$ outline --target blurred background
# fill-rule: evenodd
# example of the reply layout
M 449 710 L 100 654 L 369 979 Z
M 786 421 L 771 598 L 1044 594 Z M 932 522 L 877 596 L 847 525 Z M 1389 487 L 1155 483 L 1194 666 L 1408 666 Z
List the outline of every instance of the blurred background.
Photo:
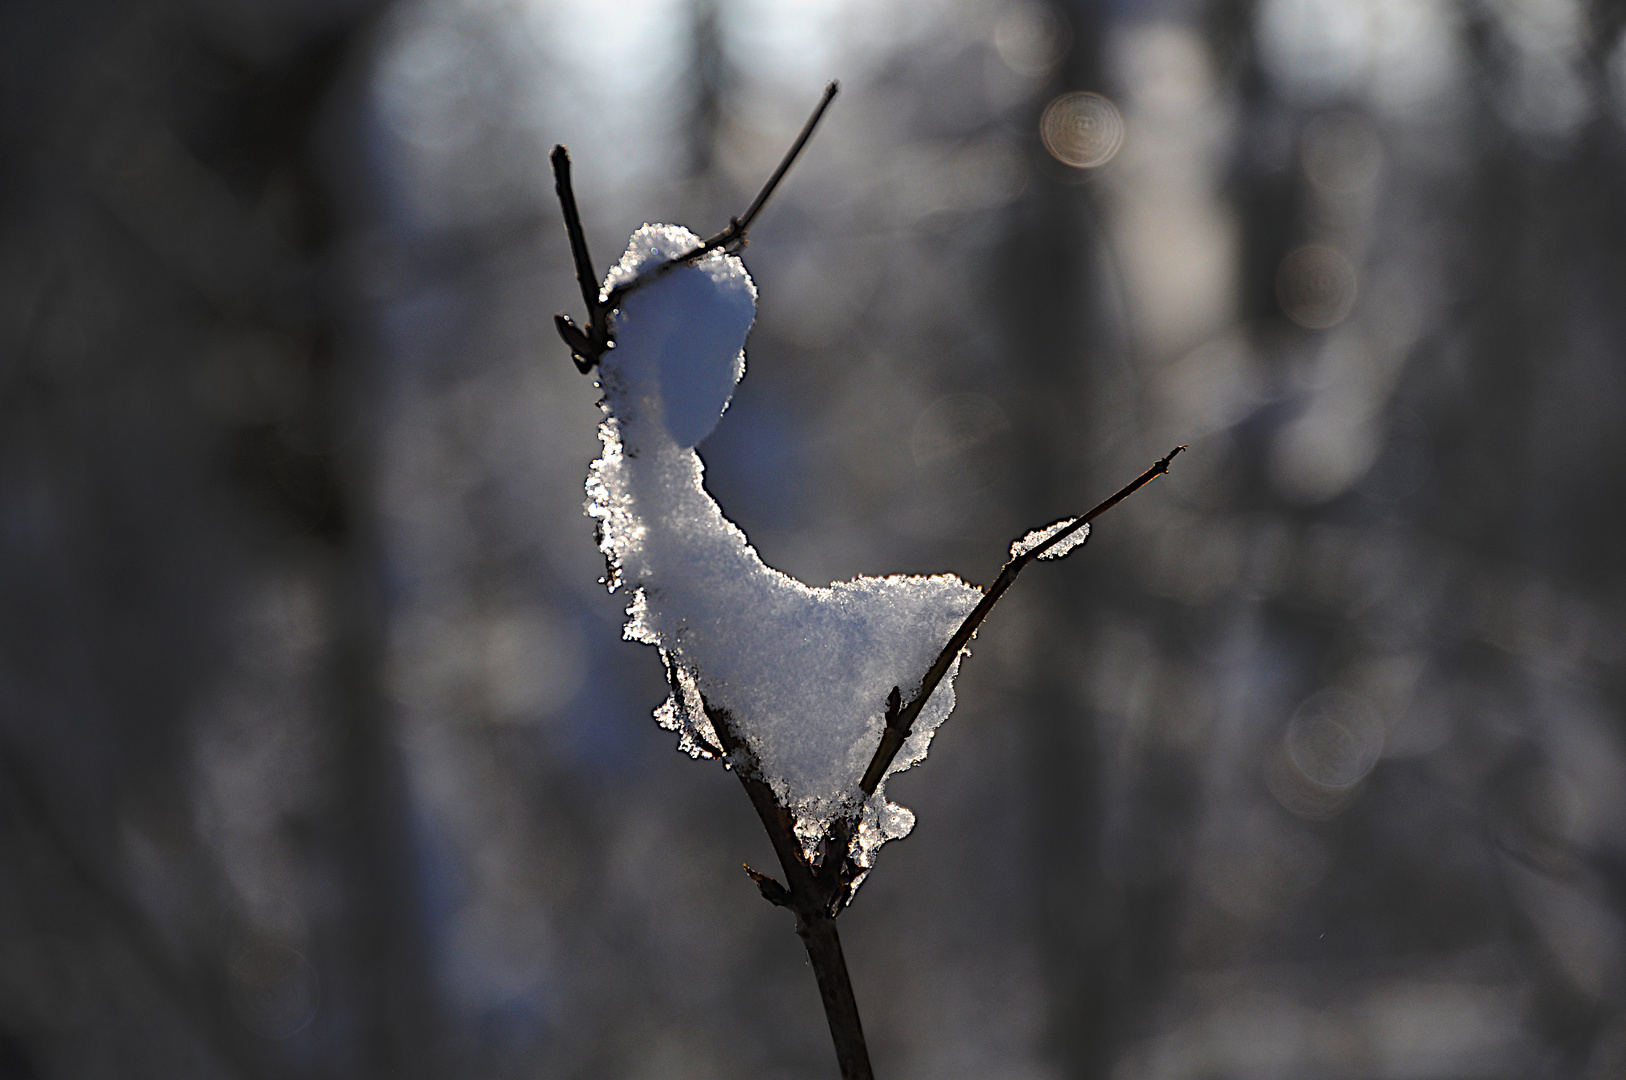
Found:
M 889 787 L 920 824 L 886 852 L 841 924 L 878 1074 L 904 1078 L 1581 1078 L 1626 1076 L 1626 85 L 1626 10 L 1603 0 L 868 0 L 58 0 L 0 9 L 0 1077 L 813 1078 L 836 1074 L 824 1018 L 788 915 L 763 903 L 738 866 L 773 859 L 739 785 L 716 765 L 688 761 L 649 717 L 666 692 L 654 652 L 625 642 L 581 501 L 600 412 L 549 325 L 556 310 L 581 314 L 545 154 L 568 143 L 592 252 L 604 269 L 642 221 L 677 221 L 709 234 L 742 209 L 832 76 L 844 91 L 745 253 L 762 296 L 745 382 L 704 453 L 711 489 L 769 562 L 816 585 L 862 573 L 952 571 L 987 584 L 1014 536 L 1095 503 L 1183 441 L 1173 472 L 1103 518 L 1084 552 L 1033 568 L 983 628 L 929 762 Z

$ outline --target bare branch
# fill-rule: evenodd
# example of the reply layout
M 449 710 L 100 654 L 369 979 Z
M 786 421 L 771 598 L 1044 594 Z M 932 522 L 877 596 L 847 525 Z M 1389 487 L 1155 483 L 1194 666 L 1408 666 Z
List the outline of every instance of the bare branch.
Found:
M 744 870 L 757 886 L 764 899 L 776 906 L 791 907 L 791 899 L 789 891 L 775 879 L 769 875 L 757 871 L 747 864 L 743 864 Z
M 599 305 L 599 291 L 593 262 L 589 254 L 571 179 L 571 165 L 568 150 L 564 145 L 556 145 L 550 156 L 556 179 L 556 192 L 560 201 L 579 286 L 590 317 Z
M 866 799 L 873 794 L 907 737 L 924 706 L 955 660 L 966 647 L 982 622 L 1027 565 L 1158 476 L 1167 472 L 1172 459 L 1188 447 L 1182 444 L 1154 464 L 1133 481 L 1055 534 L 1007 562 L 994 582 L 944 647 L 923 678 L 920 689 L 899 712 L 895 708 L 899 690 L 895 688 L 888 702 L 887 723 L 880 743 L 860 783 L 860 788 Z
M 555 146 L 550 156 L 577 279 L 587 310 L 586 330 L 577 327 L 566 314 L 555 315 L 556 328 L 571 351 L 573 362 L 584 375 L 598 360 L 607 345 L 607 312 L 603 311 L 594 264 L 589 254 L 571 179 L 569 152 L 563 144 Z
M 831 103 L 839 91 L 839 81 L 832 80 L 826 87 L 820 102 L 804 125 L 797 138 L 773 173 L 742 216 L 730 225 L 741 238 L 801 153 Z
M 797 931 L 803 941 L 818 984 L 843 1080 L 873 1080 L 873 1072 L 838 932 L 832 916 L 809 920 L 798 919 Z

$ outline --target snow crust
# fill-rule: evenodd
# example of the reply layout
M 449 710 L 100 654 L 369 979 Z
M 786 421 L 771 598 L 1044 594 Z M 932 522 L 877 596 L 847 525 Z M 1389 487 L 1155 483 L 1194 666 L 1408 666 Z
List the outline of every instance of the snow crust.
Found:
M 1014 559 L 1028 552 L 1076 522 L 1078 517 L 1061 520 L 1037 530 L 1031 531 L 1019 540 L 1012 543 L 1009 556 Z M 1090 531 L 1090 526 L 1088 523 L 1038 556 L 1039 561 L 1061 558 L 1086 541 Z
M 756 289 L 739 258 L 715 252 L 630 293 L 614 318 L 616 345 L 601 361 L 603 455 L 590 467 L 587 512 L 598 524 L 610 589 L 631 588 L 625 637 L 657 647 L 667 667 L 673 694 L 655 714 L 660 725 L 680 733 L 679 747 L 693 756 L 713 756 L 720 743 L 700 701 L 726 711 L 755 758 L 755 768 L 797 819 L 797 832 L 810 852 L 836 815 L 859 809 L 859 780 L 881 739 L 886 698 L 895 685 L 912 698 L 928 666 L 982 594 L 953 575 L 861 577 L 815 589 L 768 566 L 703 487 L 703 464 L 692 448 L 714 428 L 744 370 L 743 342 L 754 318 Z M 605 280 L 605 292 L 670 257 L 696 248 L 701 240 L 680 226 L 646 225 L 633 235 L 626 253 Z M 883 783 L 862 809 L 852 857 L 866 867 L 882 843 L 911 831 L 914 814 L 885 800 Z M 924 760 L 932 735 L 953 708 L 956 663 L 926 705 L 887 775 Z

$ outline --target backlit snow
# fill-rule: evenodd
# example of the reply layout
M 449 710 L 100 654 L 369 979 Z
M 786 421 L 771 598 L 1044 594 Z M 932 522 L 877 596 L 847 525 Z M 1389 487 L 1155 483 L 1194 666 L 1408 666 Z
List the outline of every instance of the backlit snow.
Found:
M 718 742 L 699 702 L 731 714 L 736 732 L 754 752 L 761 775 L 798 818 L 798 832 L 809 846 L 834 816 L 856 808 L 859 780 L 881 738 L 886 697 L 895 685 L 911 698 L 932 660 L 980 598 L 980 590 L 951 575 L 865 577 L 812 588 L 766 565 L 703 487 L 703 464 L 693 448 L 716 424 L 744 370 L 743 344 L 755 314 L 756 288 L 737 257 L 714 253 L 632 292 L 615 317 L 616 346 L 601 361 L 603 454 L 589 472 L 587 513 L 597 520 L 611 588 L 630 589 L 626 637 L 658 647 L 667 665 L 674 695 L 655 714 L 659 723 L 680 733 L 680 748 L 700 757 Z M 677 226 L 645 225 L 603 284 L 607 290 L 701 242 Z M 864 807 L 854 855 L 866 866 L 882 842 L 908 833 L 914 815 L 885 801 L 884 783 Z M 952 669 L 922 713 L 888 775 L 924 760 L 933 732 L 954 707 Z

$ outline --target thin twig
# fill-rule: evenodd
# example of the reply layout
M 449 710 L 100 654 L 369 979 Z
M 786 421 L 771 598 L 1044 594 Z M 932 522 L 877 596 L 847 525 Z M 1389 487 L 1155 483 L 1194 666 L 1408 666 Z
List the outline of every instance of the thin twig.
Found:
M 1182 444 L 1154 464 L 1128 485 L 1041 543 L 1009 560 L 977 605 L 946 644 L 923 678 L 919 692 L 899 711 L 894 706 L 899 692 L 896 687 L 889 701 L 888 716 L 881 742 L 859 784 L 866 799 L 873 794 L 910 732 L 925 704 L 994 606 L 1027 565 L 1158 476 L 1167 472 L 1172 459 L 1188 447 Z
M 734 253 L 746 244 L 746 231 L 800 154 L 839 90 L 839 82 L 833 80 L 827 85 L 823 96 L 792 145 L 743 215 L 730 221 L 729 225 L 696 247 L 659 265 L 611 291 L 607 304 L 612 310 L 630 293 L 643 286 L 657 281 L 678 266 L 692 264 L 715 250 L 722 249 Z
M 568 149 L 562 145 L 557 145 L 550 156 L 556 179 L 556 192 L 560 200 L 575 270 L 582 296 L 591 318 L 599 303 L 600 293 L 593 262 L 588 251 L 585 235 L 573 190 Z
M 833 80 L 826 86 L 823 96 L 792 145 L 742 216 L 731 219 L 729 225 L 690 251 L 671 258 L 602 296 L 588 251 L 571 181 L 569 151 L 562 145 L 556 145 L 550 156 L 579 285 L 587 310 L 586 326 L 578 326 L 568 315 L 556 314 L 555 327 L 571 352 L 573 361 L 581 373 L 588 373 L 614 345 L 610 316 L 632 291 L 659 280 L 678 266 L 690 265 L 718 248 L 735 254 L 747 244 L 747 231 L 803 150 L 839 90 L 839 83 Z
M 743 235 L 805 147 L 829 106 L 839 91 L 839 82 L 833 79 L 826 87 L 820 102 L 805 123 L 797 138 L 743 215 L 731 226 Z
M 561 144 L 554 147 L 550 159 L 555 175 L 556 188 L 569 240 L 575 272 L 587 311 L 585 328 L 577 326 L 569 316 L 561 313 L 555 315 L 556 329 L 571 351 L 572 359 L 579 372 L 586 374 L 597 364 L 604 351 L 611 347 L 607 310 L 601 298 L 595 269 L 589 253 L 573 189 L 568 149 Z

